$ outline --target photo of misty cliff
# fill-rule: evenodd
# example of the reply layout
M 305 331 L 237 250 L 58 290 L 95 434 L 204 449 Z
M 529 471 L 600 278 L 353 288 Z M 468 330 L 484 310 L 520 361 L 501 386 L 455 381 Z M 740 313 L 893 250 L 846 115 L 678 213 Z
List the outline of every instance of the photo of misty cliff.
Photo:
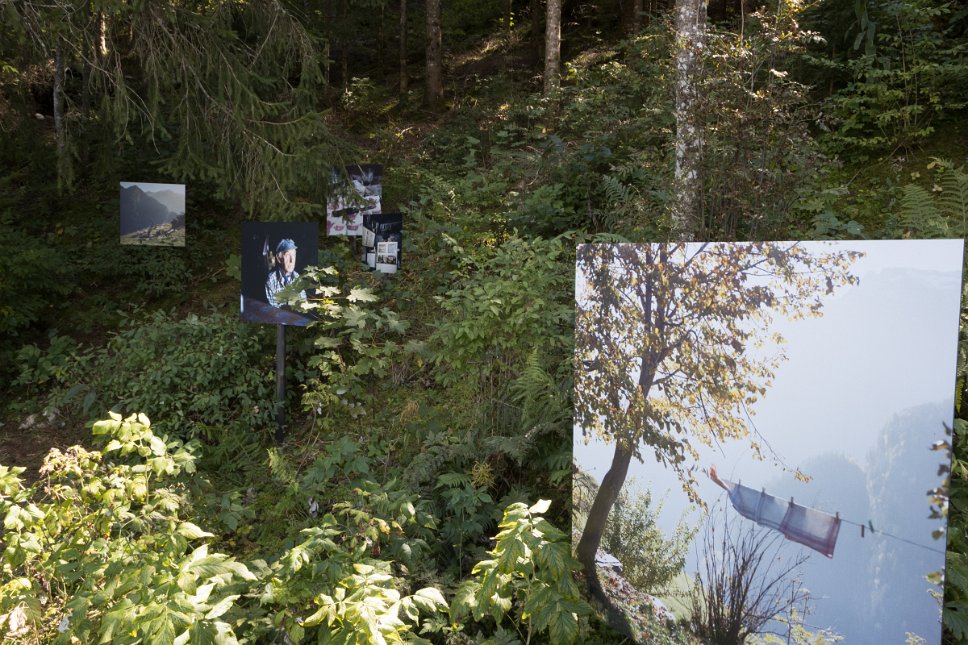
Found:
M 120 240 L 123 245 L 165 246 L 184 247 L 186 210 L 185 203 L 185 184 L 166 184 L 139 182 L 120 182 Z

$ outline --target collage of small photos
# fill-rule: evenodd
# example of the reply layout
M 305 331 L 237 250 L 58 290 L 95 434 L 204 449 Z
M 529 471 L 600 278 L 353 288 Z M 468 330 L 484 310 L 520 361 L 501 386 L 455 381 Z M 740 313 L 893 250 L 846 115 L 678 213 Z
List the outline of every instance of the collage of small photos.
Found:
M 327 236 L 358 236 L 362 238 L 361 260 L 371 269 L 383 273 L 396 273 L 401 265 L 401 252 L 403 217 L 402 213 L 382 213 L 383 166 L 378 164 L 365 164 L 345 167 L 345 172 L 334 168 L 330 181 L 330 198 L 327 204 Z
M 297 303 L 310 295 L 295 282 L 305 268 L 318 264 L 319 226 L 316 222 L 250 222 L 241 224 L 241 278 L 240 313 L 242 321 L 305 327 L 313 318 L 302 311 Z M 359 164 L 340 169 L 334 168 L 328 180 L 329 196 L 326 206 L 326 235 L 332 237 L 361 237 L 360 259 L 370 269 L 380 273 L 397 273 L 401 265 L 403 214 L 382 212 L 383 165 L 379 164 Z M 186 185 L 142 182 L 120 182 L 120 244 L 128 246 L 186 247 Z

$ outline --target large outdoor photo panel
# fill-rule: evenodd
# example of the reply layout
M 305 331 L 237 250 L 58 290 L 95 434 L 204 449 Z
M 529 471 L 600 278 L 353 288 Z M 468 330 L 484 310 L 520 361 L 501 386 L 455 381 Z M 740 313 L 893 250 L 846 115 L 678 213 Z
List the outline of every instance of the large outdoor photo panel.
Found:
M 174 184 L 139 182 L 120 182 L 120 241 L 121 245 L 167 246 L 184 247 L 186 243 L 186 192 L 184 184 Z
M 329 197 L 327 201 L 327 211 L 326 230 L 327 236 L 363 236 L 363 216 L 382 212 L 382 196 L 383 166 L 379 164 L 357 164 L 348 166 L 344 169 L 333 168 L 329 183 Z
M 946 521 L 941 494 L 950 464 L 950 430 L 953 420 L 963 240 L 895 241 L 624 244 L 581 245 L 577 251 L 573 540 L 576 552 L 615 622 L 640 642 L 667 642 L 656 635 L 676 632 L 683 642 L 747 642 L 940 643 Z
M 307 266 L 315 266 L 318 262 L 318 243 L 319 227 L 317 223 L 269 222 L 243 222 L 241 228 L 241 274 L 242 278 L 241 317 L 242 321 L 299 326 L 305 326 L 313 320 L 312 316 L 301 310 L 298 303 L 314 295 L 304 290 L 294 291 L 300 285 L 297 281 Z M 293 291 L 294 301 L 287 301 L 286 294 Z

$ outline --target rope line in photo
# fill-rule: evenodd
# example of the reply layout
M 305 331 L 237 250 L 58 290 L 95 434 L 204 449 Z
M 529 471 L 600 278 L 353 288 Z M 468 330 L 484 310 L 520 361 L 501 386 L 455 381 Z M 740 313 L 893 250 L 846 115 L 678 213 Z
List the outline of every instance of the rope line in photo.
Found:
M 865 529 L 870 531 L 872 535 L 881 535 L 930 551 L 943 555 L 946 554 L 944 550 L 939 549 L 904 538 L 879 529 L 874 529 L 871 523 L 863 524 L 848 520 L 841 517 L 841 522 L 862 528 L 862 536 Z

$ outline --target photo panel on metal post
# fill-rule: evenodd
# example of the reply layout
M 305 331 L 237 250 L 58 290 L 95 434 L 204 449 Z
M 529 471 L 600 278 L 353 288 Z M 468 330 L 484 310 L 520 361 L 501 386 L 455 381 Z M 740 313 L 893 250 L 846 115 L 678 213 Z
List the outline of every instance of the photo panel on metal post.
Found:
M 312 291 L 301 284 L 300 278 L 306 266 L 315 266 L 318 261 L 318 241 L 319 227 L 317 223 L 267 222 L 243 222 L 241 226 L 241 273 L 242 277 L 241 316 L 242 321 L 297 326 L 304 326 L 312 322 L 313 318 L 300 304 L 313 296 Z
M 582 244 L 577 250 L 574 417 L 573 539 L 577 558 L 592 572 L 606 603 L 621 614 L 633 639 L 648 643 L 681 620 L 700 642 L 714 642 L 727 629 L 735 629 L 739 642 L 765 642 L 770 633 L 785 642 L 941 643 L 939 604 L 945 563 L 946 485 L 950 461 L 964 240 L 897 240 L 885 241 L 621 244 Z
M 174 184 L 139 182 L 120 182 L 120 241 L 121 245 L 142 246 L 161 246 L 182 247 L 186 246 L 186 188 L 184 184 Z

